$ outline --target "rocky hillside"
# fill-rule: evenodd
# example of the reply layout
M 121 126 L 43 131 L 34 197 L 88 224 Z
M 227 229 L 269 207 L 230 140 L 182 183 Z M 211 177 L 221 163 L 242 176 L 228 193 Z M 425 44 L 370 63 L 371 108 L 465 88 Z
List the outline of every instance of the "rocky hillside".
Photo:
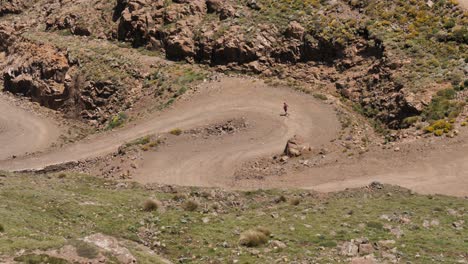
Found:
M 356 263 L 467 263 L 467 199 L 441 196 L 421 196 L 401 188 L 374 183 L 364 188 L 326 195 L 305 191 L 274 191 L 232 192 L 213 189 L 184 188 L 169 186 L 143 186 L 135 184 L 102 180 L 100 178 L 74 174 L 16 175 L 0 172 L 0 263 L 179 263 Z
M 164 105 L 181 87 L 168 89 L 165 97 L 161 99 L 158 86 L 151 84 L 150 92 L 142 90 L 149 77 L 162 72 L 160 64 L 145 71 L 141 57 L 125 54 L 119 57 L 109 53 L 109 47 L 121 47 L 127 42 L 137 51 L 151 57 L 164 56 L 170 60 L 207 65 L 213 70 L 252 73 L 269 78 L 285 80 L 291 85 L 324 91 L 345 98 L 356 110 L 389 128 L 403 128 L 420 121 L 429 121 L 458 116 L 464 109 L 463 98 L 445 98 L 444 104 L 434 99 L 438 91 L 449 89 L 459 91 L 466 87 L 468 28 L 467 13 L 453 0 L 424 1 L 344 0 L 317 1 L 222 0 L 119 0 L 115 2 L 96 0 L 64 1 L 40 0 L 36 1 L 16 0 L 5 0 L 0 3 L 1 34 L 5 35 L 0 44 L 6 55 L 6 63 L 2 63 L 5 90 L 28 96 L 46 106 L 76 112 L 75 116 L 103 124 L 112 116 L 129 108 L 147 94 L 153 93 Z M 100 43 L 105 49 L 96 50 L 92 41 Z M 29 51 L 36 51 L 33 58 L 29 59 Z

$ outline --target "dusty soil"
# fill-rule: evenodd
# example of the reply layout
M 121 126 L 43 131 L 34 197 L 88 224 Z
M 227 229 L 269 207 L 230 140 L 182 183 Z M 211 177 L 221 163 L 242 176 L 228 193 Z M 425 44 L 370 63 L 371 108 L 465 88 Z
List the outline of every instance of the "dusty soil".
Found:
M 60 129 L 57 123 L 50 119 L 28 110 L 17 105 L 15 101 L 5 95 L 0 95 L 0 146 L 0 158 L 1 160 L 41 150 L 43 150 L 48 147 L 53 143 L 57 141 L 61 133 L 62 129 Z
M 459 4 L 466 9 L 468 9 L 468 0 L 459 0 Z
M 201 143 L 203 149 L 211 149 L 208 154 L 195 147 L 193 151 L 203 153 L 198 155 L 190 154 L 195 160 L 186 164 L 189 168 L 199 166 L 200 160 L 210 161 L 216 157 L 228 164 L 263 155 L 275 153 L 282 150 L 284 142 L 294 135 L 299 133 L 314 145 L 319 145 L 332 139 L 336 134 L 339 128 L 339 124 L 332 107 L 324 104 L 310 96 L 306 96 L 285 88 L 275 88 L 269 87 L 261 82 L 232 78 L 228 78 L 218 82 L 209 83 L 204 87 L 200 87 L 202 91 L 195 95 L 189 100 L 181 100 L 168 110 L 164 111 L 141 123 L 132 125 L 117 131 L 94 136 L 82 142 L 65 147 L 59 150 L 32 157 L 5 161 L 0 164 L 1 168 L 9 170 L 40 169 L 46 166 L 56 164 L 101 156 L 116 151 L 121 144 L 149 134 L 167 132 L 175 128 L 186 130 L 197 127 L 204 123 L 213 123 L 227 119 L 245 117 L 249 123 L 254 124 L 254 128 L 228 142 L 224 142 L 216 148 Z M 282 101 L 295 102 L 291 110 L 291 115 L 287 117 L 282 116 Z M 190 152 L 184 148 L 174 150 L 173 158 L 183 156 Z M 165 152 L 166 157 L 170 157 L 169 153 Z M 198 145 L 192 142 L 193 147 Z M 183 179 L 186 184 L 188 179 Z
M 0 170 L 40 170 L 47 166 L 74 161 L 90 160 L 107 155 L 115 156 L 119 147 L 124 143 L 151 134 L 165 134 L 167 140 L 154 151 L 147 151 L 129 158 L 131 162 L 121 167 L 131 166 L 131 179 L 143 183 L 174 184 L 188 186 L 212 186 L 239 189 L 266 188 L 304 188 L 322 191 L 332 191 L 365 185 L 374 180 L 404 186 L 423 193 L 438 193 L 460 196 L 468 196 L 468 180 L 466 173 L 468 166 L 466 131 L 454 139 L 429 139 L 399 144 L 396 152 L 396 146 L 383 147 L 376 145 L 359 155 L 350 156 L 333 148 L 333 143 L 339 136 L 341 130 L 334 106 L 287 88 L 271 87 L 257 79 L 225 78 L 212 82 L 207 82 L 200 86 L 197 92 L 178 101 L 171 108 L 158 113 L 144 121 L 113 131 L 91 136 L 86 140 L 42 153 L 14 159 L 4 159 L 16 153 L 35 150 L 53 141 L 54 137 L 38 137 L 36 144 L 20 144 L 2 150 L 3 159 L 0 163 Z M 273 157 L 282 153 L 285 144 L 293 135 L 300 135 L 316 149 L 331 148 L 331 153 L 314 153 L 311 157 L 295 158 L 279 164 L 271 161 Z M 231 120 L 244 120 L 246 125 L 233 133 L 212 133 L 212 128 Z M 35 122 L 21 122 L 29 127 L 23 129 L 28 136 L 37 136 Z M 5 116 L 10 123 L 22 116 L 21 112 L 10 109 Z M 281 116 L 283 101 L 287 101 L 291 107 L 290 117 Z M 179 136 L 168 134 L 173 128 L 186 132 Z M 120 156 L 105 165 L 124 163 Z M 46 127 L 49 121 L 39 119 L 40 127 Z M 3 132 L 0 140 L 8 141 Z M 9 125 L 8 130 L 18 129 Z

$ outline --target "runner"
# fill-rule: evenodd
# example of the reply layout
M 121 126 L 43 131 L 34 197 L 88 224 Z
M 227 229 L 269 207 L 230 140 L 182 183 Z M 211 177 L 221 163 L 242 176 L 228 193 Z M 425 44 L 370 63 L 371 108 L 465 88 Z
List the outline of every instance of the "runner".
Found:
M 283 108 L 285 113 L 283 114 L 286 116 L 290 115 L 288 113 L 288 104 L 285 102 L 284 101 Z

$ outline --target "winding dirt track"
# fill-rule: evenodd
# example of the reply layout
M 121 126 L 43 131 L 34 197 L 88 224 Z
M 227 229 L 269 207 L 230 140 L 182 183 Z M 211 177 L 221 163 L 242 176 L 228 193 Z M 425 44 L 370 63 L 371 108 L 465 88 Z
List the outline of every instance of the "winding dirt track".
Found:
M 35 115 L 16 106 L 2 97 L 0 97 L 0 161 L 15 156 L 23 155 L 28 152 L 29 153 L 42 150 L 46 148 L 55 141 L 57 140 L 60 134 L 60 130 L 56 124 L 52 121 Z
M 332 108 L 319 102 L 311 97 L 306 97 L 289 89 L 271 88 L 259 82 L 228 78 L 219 83 L 212 83 L 204 90 L 189 101 L 176 103 L 172 108 L 144 122 L 126 127 L 120 130 L 95 136 L 81 142 L 47 153 L 39 155 L 0 162 L 0 169 L 16 171 L 30 169 L 41 169 L 47 166 L 101 156 L 116 151 L 123 143 L 149 134 L 166 132 L 178 127 L 183 130 L 210 123 L 214 120 L 223 120 L 236 117 L 244 117 L 248 120 L 255 120 L 255 140 L 248 134 L 237 141 L 216 150 L 216 157 L 219 162 L 214 162 L 211 167 L 221 166 L 227 171 L 238 162 L 246 158 L 255 157 L 281 151 L 287 139 L 298 133 L 302 135 L 310 135 L 307 139 L 313 144 L 319 145 L 332 139 L 340 126 Z M 293 102 L 294 108 L 288 118 L 280 116 L 283 101 Z M 192 159 L 192 164 L 183 164 L 188 168 L 197 167 L 198 161 Z M 200 182 L 194 181 L 194 185 L 206 185 Z M 202 160 L 210 157 L 201 155 Z M 19 152 L 12 146 L 11 151 Z
M 121 144 L 149 134 L 166 132 L 178 127 L 184 130 L 204 126 L 234 118 L 244 117 L 251 125 L 248 130 L 217 142 L 198 140 L 182 142 L 150 155 L 133 179 L 145 183 L 150 182 L 196 186 L 247 188 L 303 188 L 324 191 L 335 191 L 347 188 L 364 186 L 375 180 L 410 188 L 421 193 L 436 193 L 468 197 L 468 137 L 462 135 L 457 143 L 447 149 L 421 153 L 410 146 L 408 152 L 402 153 L 379 151 L 350 162 L 339 162 L 323 167 L 312 168 L 301 172 L 292 172 L 280 178 L 273 177 L 264 181 L 246 181 L 232 185 L 233 173 L 238 165 L 249 160 L 282 152 L 286 140 L 297 133 L 302 136 L 315 147 L 320 147 L 336 137 L 339 130 L 339 124 L 333 108 L 312 98 L 288 89 L 269 87 L 259 81 L 228 78 L 218 82 L 204 84 L 199 93 L 187 100 L 181 100 L 172 107 L 142 122 L 111 132 L 93 136 L 81 142 L 59 149 L 34 155 L 12 159 L 6 159 L 12 155 L 40 150 L 56 139 L 56 129 L 52 122 L 34 116 L 2 101 L 0 96 L 0 109 L 3 113 L 0 118 L 0 142 L 2 146 L 0 153 L 0 170 L 11 170 L 40 169 L 46 166 L 96 157 L 114 152 Z M 288 118 L 280 116 L 282 101 L 286 101 L 292 106 L 291 114 Z

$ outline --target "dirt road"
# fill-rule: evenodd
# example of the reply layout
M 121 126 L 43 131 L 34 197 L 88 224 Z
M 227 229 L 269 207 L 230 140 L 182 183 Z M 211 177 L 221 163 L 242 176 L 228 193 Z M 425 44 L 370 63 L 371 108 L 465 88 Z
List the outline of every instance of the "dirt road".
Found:
M 233 182 L 233 174 L 239 164 L 256 158 L 281 153 L 286 141 L 295 134 L 303 135 L 316 149 L 336 138 L 339 131 L 339 123 L 332 106 L 290 89 L 269 87 L 260 81 L 230 78 L 203 84 L 198 93 L 186 100 L 180 100 L 169 109 L 163 111 L 146 120 L 115 131 L 93 136 L 83 141 L 55 150 L 32 156 L 5 160 L 10 156 L 43 149 L 58 136 L 52 122 L 34 116 L 0 100 L 0 110 L 3 114 L 0 118 L 0 143 L 4 146 L 0 151 L 0 170 L 40 169 L 50 165 L 102 156 L 114 152 L 124 143 L 149 134 L 167 132 L 176 128 L 184 130 L 201 127 L 235 118 L 244 118 L 249 124 L 249 129 L 218 140 L 200 139 L 176 142 L 153 153 L 148 153 L 134 176 L 134 180 L 144 183 L 176 184 L 190 186 L 241 188 L 303 188 L 324 191 L 334 191 L 346 188 L 363 186 L 375 181 L 399 185 L 423 193 L 437 193 L 460 196 L 468 196 L 468 138 L 465 132 L 449 147 L 426 152 L 416 151 L 410 144 L 405 153 L 377 150 L 358 159 L 345 160 L 323 167 L 310 168 L 299 172 L 290 172 L 283 176 L 260 180 Z M 281 116 L 283 101 L 287 101 L 291 107 L 291 115 L 286 117 Z
M 459 0 L 459 3 L 463 8 L 468 9 L 468 0 Z
M 313 144 L 319 145 L 332 139 L 338 131 L 339 125 L 332 107 L 317 101 L 310 96 L 305 96 L 290 89 L 273 88 L 259 82 L 247 80 L 229 78 L 222 81 L 208 84 L 205 90 L 188 101 L 181 101 L 175 104 L 172 108 L 161 113 L 144 122 L 126 127 L 120 130 L 91 137 L 84 141 L 45 154 L 0 162 L 0 169 L 8 170 L 40 169 L 46 166 L 101 156 L 114 152 L 124 143 L 149 134 L 165 132 L 178 128 L 183 130 L 220 120 L 236 117 L 242 117 L 255 122 L 254 130 L 250 134 L 246 134 L 234 142 L 224 144 L 221 148 L 213 149 L 206 153 L 200 153 L 196 158 L 187 160 L 183 164 L 177 163 L 177 159 L 170 160 L 157 170 L 163 170 L 175 164 L 179 165 L 180 182 L 189 182 L 195 185 L 212 185 L 211 181 L 203 182 L 203 176 L 195 176 L 194 180 L 184 174 L 199 166 L 201 160 L 210 164 L 211 174 L 206 171 L 197 171 L 201 174 L 214 175 L 220 172 L 218 166 L 222 165 L 223 171 L 229 171 L 238 162 L 259 155 L 264 155 L 281 151 L 286 141 L 295 134 L 308 135 L 308 140 Z M 280 116 L 284 100 L 291 103 L 291 114 L 288 118 Z M 172 177 L 175 172 L 166 174 Z M 182 149 L 180 156 L 185 155 Z M 215 157 L 219 162 L 214 162 Z
M 43 150 L 51 145 L 55 141 L 57 140 L 60 134 L 60 128 L 51 120 L 47 120 L 46 118 L 38 116 L 15 105 L 4 97 L 0 95 L 0 161 L 15 156 L 23 155 L 27 152 L 31 153 L 36 151 Z

